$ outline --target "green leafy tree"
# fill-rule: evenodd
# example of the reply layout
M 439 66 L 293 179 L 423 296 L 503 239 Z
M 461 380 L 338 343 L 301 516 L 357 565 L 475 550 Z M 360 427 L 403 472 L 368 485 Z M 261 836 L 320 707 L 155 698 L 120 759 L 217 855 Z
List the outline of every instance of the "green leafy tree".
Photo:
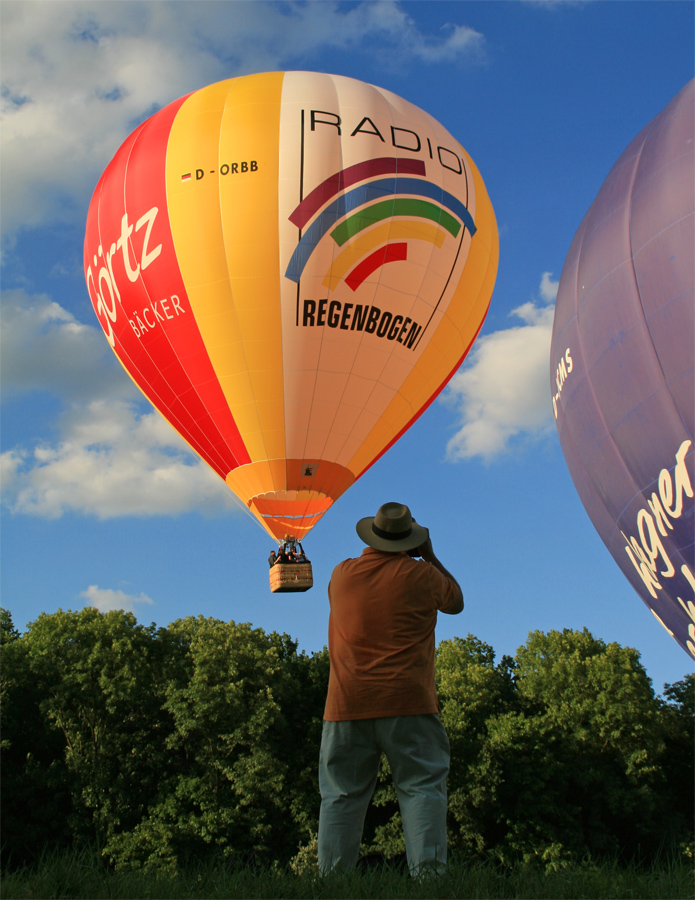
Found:
M 498 839 L 498 784 L 488 773 L 489 760 L 486 748 L 489 741 L 489 729 L 497 718 L 516 708 L 515 674 L 513 661 L 505 656 L 496 666 L 494 650 L 491 646 L 469 634 L 465 639 L 458 638 L 440 643 L 437 654 L 437 686 L 442 710 L 441 716 L 448 733 L 451 746 L 451 768 L 448 782 L 449 800 L 449 830 L 451 847 L 467 854 L 480 854 Z
M 319 656 L 314 667 L 286 635 L 266 634 L 260 629 L 200 617 L 176 621 L 168 629 L 187 649 L 184 665 L 167 687 L 165 706 L 175 726 L 165 742 L 170 766 L 161 781 L 158 796 L 141 822 L 130 833 L 114 836 L 107 849 L 119 866 L 136 865 L 175 867 L 188 858 L 220 853 L 232 860 L 290 858 L 316 822 L 306 802 L 308 791 L 315 792 L 314 773 L 308 771 L 307 752 L 313 745 L 312 771 L 317 757 L 324 687 L 319 674 L 323 660 Z
M 43 715 L 42 706 L 48 695 L 47 685 L 39 684 L 32 669 L 29 643 L 13 626 L 10 613 L 3 609 L 0 669 L 0 725 L 2 761 L 2 790 L 0 794 L 0 817 L 2 821 L 2 866 L 20 867 L 32 861 L 46 845 L 67 846 L 71 841 L 71 831 L 68 823 L 72 810 L 68 771 L 64 759 L 64 741 L 59 729 Z
M 0 607 L 0 646 L 18 639 L 20 635 L 19 631 L 14 626 L 10 611 Z
M 524 721 L 510 722 L 509 752 L 501 773 L 507 787 L 503 804 L 512 823 L 505 845 L 526 858 L 540 854 L 552 864 L 570 856 L 619 852 L 631 856 L 653 845 L 663 779 L 660 763 L 664 748 L 658 721 L 658 706 L 649 680 L 635 650 L 594 638 L 587 630 L 533 632 L 517 654 L 517 685 Z
M 330 667 L 328 650 L 325 646 L 321 651 L 310 655 L 290 653 L 288 657 L 296 693 L 292 694 L 285 692 L 282 707 L 287 729 L 283 753 L 288 767 L 288 808 L 303 842 L 309 840 L 317 833 L 320 798 L 318 780 L 318 764 L 323 722 L 323 715 L 327 693 Z M 298 849 L 294 845 L 293 854 Z
M 691 672 L 682 681 L 665 685 L 660 706 L 660 714 L 665 750 L 662 761 L 665 782 L 663 814 L 661 830 L 667 842 L 679 842 L 692 860 L 695 814 L 694 791 L 688 788 L 695 784 L 695 675 Z
M 30 688 L 32 715 L 42 723 L 18 741 L 28 754 L 23 762 L 17 754 L 5 759 L 5 776 L 10 769 L 10 807 L 21 815 L 21 807 L 26 798 L 21 790 L 14 791 L 14 778 L 36 784 L 67 786 L 70 799 L 57 821 L 63 821 L 72 839 L 104 846 L 115 833 L 132 829 L 141 818 L 149 798 L 155 793 L 164 764 L 164 741 L 172 729 L 171 716 L 163 707 L 166 668 L 174 663 L 177 656 L 166 631 L 138 625 L 133 614 L 119 611 L 103 614 L 90 606 L 78 612 L 59 612 L 39 616 L 22 638 L 6 647 L 3 674 L 8 680 L 7 713 L 12 723 L 10 742 L 21 731 L 26 701 L 17 687 L 20 680 Z M 41 760 L 38 772 L 30 769 Z M 45 835 L 46 840 L 53 840 L 50 830 Z
M 317 765 L 329 668 L 328 651 L 307 656 L 289 636 L 201 617 L 179 620 L 164 628 L 138 626 L 133 614 L 86 609 L 41 616 L 20 636 L 7 610 L 0 613 L 3 786 L 2 794 L 3 860 L 19 865 L 34 858 L 44 846 L 94 843 L 115 866 L 179 866 L 192 858 L 219 855 L 232 862 L 288 860 L 316 834 L 319 800 Z M 692 840 L 693 784 L 694 676 L 668 686 L 657 700 L 636 651 L 597 640 L 588 631 L 531 633 L 516 655 L 496 663 L 493 648 L 472 636 L 441 642 L 437 650 L 437 690 L 452 749 L 449 783 L 449 832 L 452 849 L 505 862 L 537 860 L 550 870 L 590 853 L 654 854 L 662 842 Z M 391 857 L 404 851 L 401 820 L 386 760 L 364 832 L 368 849 Z

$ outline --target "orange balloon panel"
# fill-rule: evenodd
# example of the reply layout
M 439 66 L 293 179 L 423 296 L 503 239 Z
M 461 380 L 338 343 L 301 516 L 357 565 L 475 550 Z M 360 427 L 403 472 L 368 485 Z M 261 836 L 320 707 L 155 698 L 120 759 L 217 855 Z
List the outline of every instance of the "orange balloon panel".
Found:
M 387 91 L 348 78 L 307 72 L 258 74 L 217 83 L 175 101 L 142 124 L 123 144 L 97 184 L 87 218 L 84 263 L 89 295 L 107 338 L 122 364 L 151 402 L 240 498 L 275 538 L 302 538 L 335 501 L 414 422 L 449 380 L 471 347 L 486 315 L 497 269 L 498 239 L 494 214 L 481 177 L 461 145 L 430 115 Z

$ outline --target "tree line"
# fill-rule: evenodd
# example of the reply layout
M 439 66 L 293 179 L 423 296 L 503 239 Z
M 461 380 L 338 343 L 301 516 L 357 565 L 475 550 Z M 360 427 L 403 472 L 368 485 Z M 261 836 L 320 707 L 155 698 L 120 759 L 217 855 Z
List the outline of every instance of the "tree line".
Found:
M 2 717 L 2 854 L 5 867 L 31 862 L 46 848 L 93 846 L 116 868 L 156 866 L 174 869 L 195 858 L 222 857 L 231 863 L 288 863 L 316 834 L 319 803 L 317 765 L 329 667 L 327 649 L 308 655 L 287 635 L 205 617 L 178 619 L 166 627 L 140 625 L 131 613 L 86 609 L 41 615 L 20 635 L 7 611 L 2 611 L 1 713 Z M 586 631 L 532 632 L 516 654 L 496 662 L 493 647 L 472 636 L 442 641 L 437 647 L 436 675 L 443 720 L 450 738 L 449 835 L 451 852 L 504 863 L 539 861 L 549 870 L 588 856 L 651 859 L 665 847 L 691 845 L 693 825 L 695 679 L 691 674 L 656 696 L 636 650 L 595 638 Z M 384 759 L 365 829 L 364 851 L 394 857 L 404 851 L 400 815 Z

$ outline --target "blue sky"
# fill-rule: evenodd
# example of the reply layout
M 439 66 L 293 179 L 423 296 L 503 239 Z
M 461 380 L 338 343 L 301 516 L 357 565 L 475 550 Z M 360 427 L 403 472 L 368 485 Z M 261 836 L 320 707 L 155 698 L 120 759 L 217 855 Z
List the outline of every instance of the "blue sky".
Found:
M 328 612 L 326 586 L 335 563 L 362 550 L 353 525 L 388 500 L 404 501 L 430 530 L 436 552 L 462 584 L 467 607 L 459 617 L 440 616 L 437 639 L 473 633 L 501 654 L 513 654 L 531 631 L 587 627 L 596 637 L 637 648 L 657 691 L 691 671 L 691 661 L 642 604 L 597 536 L 573 488 L 552 421 L 548 357 L 555 291 L 572 238 L 611 167 L 631 140 L 694 75 L 694 8 L 691 2 L 427 2 L 313 3 L 211 2 L 4 2 L 0 8 L 2 31 L 2 599 L 21 631 L 40 613 L 85 606 L 133 609 L 140 622 L 165 625 L 177 617 L 202 614 L 287 632 L 310 652 L 326 643 Z M 266 558 L 272 542 L 232 501 L 223 483 L 194 458 L 167 425 L 138 395 L 104 340 L 88 299 L 81 268 L 86 208 L 99 175 L 130 131 L 147 116 L 179 96 L 225 77 L 282 69 L 306 69 L 353 76 L 391 90 L 433 114 L 467 148 L 487 184 L 500 229 L 500 265 L 490 310 L 480 338 L 452 384 L 396 446 L 340 499 L 304 543 L 314 565 L 315 588 L 306 594 L 270 595 Z

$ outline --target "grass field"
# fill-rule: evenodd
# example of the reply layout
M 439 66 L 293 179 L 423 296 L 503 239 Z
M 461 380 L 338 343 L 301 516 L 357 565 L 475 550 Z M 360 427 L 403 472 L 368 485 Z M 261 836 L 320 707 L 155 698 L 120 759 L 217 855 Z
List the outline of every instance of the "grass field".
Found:
M 317 878 L 310 874 L 296 875 L 289 870 L 256 870 L 240 867 L 231 869 L 218 865 L 192 867 L 173 875 L 142 871 L 114 872 L 109 870 L 90 852 L 47 853 L 38 865 L 3 876 L 1 886 L 2 900 L 44 900 L 55 898 L 99 900 L 103 898 L 182 900 L 189 898 L 312 898 L 438 898 L 467 898 L 499 900 L 529 898 L 533 900 L 580 900 L 584 898 L 609 898 L 639 900 L 689 899 L 694 896 L 694 874 L 691 862 L 667 861 L 656 867 L 584 864 L 548 874 L 528 867 L 503 872 L 491 864 L 470 863 L 451 860 L 448 875 L 419 880 L 411 878 L 404 869 L 383 865 L 349 874 Z

